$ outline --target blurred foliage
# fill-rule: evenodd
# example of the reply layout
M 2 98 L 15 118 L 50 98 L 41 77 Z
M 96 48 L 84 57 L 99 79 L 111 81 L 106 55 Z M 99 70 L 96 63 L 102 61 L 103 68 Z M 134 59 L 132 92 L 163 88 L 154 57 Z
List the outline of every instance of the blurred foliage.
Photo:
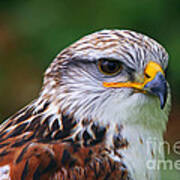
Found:
M 178 103 L 180 103 L 180 39 L 180 0 L 95 0 L 51 0 L 0 0 L 0 86 L 0 119 L 4 119 L 37 96 L 40 89 L 44 71 L 58 52 L 76 40 L 85 35 L 98 30 L 105 29 L 131 29 L 148 35 L 159 41 L 166 48 L 170 55 L 170 63 L 168 73 L 168 78 L 172 88 L 174 102 L 174 106 L 166 138 L 173 142 L 180 138 L 179 131 L 180 124 L 179 122 L 180 116 Z M 174 175 L 171 179 L 176 180 L 178 176 Z M 164 179 L 169 179 L 166 172 Z

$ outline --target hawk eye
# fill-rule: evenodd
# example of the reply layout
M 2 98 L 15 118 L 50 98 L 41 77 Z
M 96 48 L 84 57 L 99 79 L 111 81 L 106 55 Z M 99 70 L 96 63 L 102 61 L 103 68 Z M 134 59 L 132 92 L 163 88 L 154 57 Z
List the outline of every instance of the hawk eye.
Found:
M 98 62 L 98 68 L 100 72 L 106 75 L 113 76 L 111 75 L 115 75 L 121 71 L 122 67 L 122 66 L 121 62 L 120 62 L 116 60 L 110 60 L 104 59 L 100 59 Z

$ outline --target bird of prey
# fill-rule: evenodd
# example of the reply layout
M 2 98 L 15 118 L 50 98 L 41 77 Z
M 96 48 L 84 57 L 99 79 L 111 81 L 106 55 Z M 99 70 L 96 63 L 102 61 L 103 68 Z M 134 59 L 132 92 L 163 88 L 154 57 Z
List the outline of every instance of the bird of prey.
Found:
M 38 98 L 6 120 L 0 127 L 0 180 L 7 180 L 111 180 L 156 180 L 160 178 L 158 166 L 158 161 L 163 159 L 163 149 L 158 147 L 158 143 L 162 143 L 170 108 L 170 88 L 166 78 L 166 71 L 168 64 L 168 55 L 165 49 L 158 43 L 145 35 L 128 30 L 102 30 L 84 37 L 67 48 L 60 52 L 45 72 L 43 85 Z M 155 163 L 154 169 L 150 164 Z

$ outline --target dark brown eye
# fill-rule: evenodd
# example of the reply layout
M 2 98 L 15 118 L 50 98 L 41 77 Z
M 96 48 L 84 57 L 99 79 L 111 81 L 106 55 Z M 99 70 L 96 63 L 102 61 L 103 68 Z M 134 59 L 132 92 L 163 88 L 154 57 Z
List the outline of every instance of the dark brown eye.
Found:
M 122 68 L 122 66 L 121 62 L 120 62 L 116 60 L 110 60 L 102 59 L 98 61 L 98 67 L 101 73 L 105 74 L 106 75 L 111 75 L 111 76 L 116 74 L 120 72 Z

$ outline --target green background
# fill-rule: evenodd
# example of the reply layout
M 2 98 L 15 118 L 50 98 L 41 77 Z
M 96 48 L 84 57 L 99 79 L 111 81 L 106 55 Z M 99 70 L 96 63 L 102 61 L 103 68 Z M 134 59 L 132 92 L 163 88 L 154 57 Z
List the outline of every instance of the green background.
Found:
M 92 32 L 103 29 L 131 29 L 148 35 L 159 41 L 167 50 L 170 56 L 170 62 L 167 76 L 172 87 L 173 99 L 173 108 L 168 126 L 168 130 L 164 137 L 173 145 L 178 140 L 180 140 L 180 66 L 180 1 L 178 0 L 88 0 L 28 0 L 0 0 L 0 90 L 0 119 L 3 120 L 25 105 L 38 95 L 42 83 L 43 73 L 58 52 L 83 36 Z M 176 180 L 180 179 L 180 173 L 174 170 L 170 170 L 164 173 L 164 180 Z M 171 155 L 171 158 L 179 159 L 180 156 Z

